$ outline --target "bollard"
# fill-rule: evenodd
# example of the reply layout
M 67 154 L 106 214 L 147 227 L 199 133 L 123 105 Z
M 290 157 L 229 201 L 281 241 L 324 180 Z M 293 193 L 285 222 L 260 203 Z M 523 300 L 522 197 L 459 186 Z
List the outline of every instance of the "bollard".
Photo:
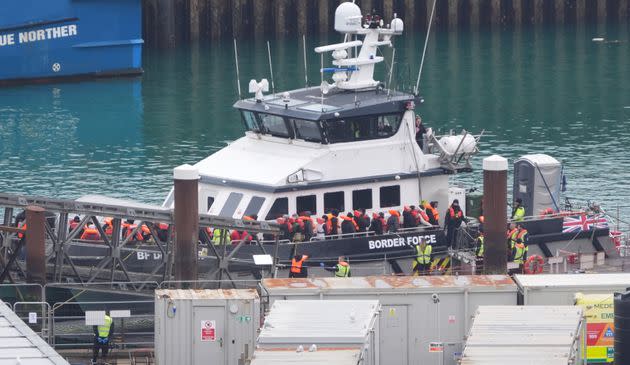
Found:
M 198 203 L 198 185 L 199 175 L 198 170 L 194 167 L 186 164 L 175 168 L 173 173 L 174 181 L 174 198 L 175 244 L 175 255 L 174 259 L 175 271 L 175 280 L 180 281 L 197 280 L 197 260 L 198 224 L 199 220 Z
M 508 164 L 507 159 L 497 155 L 493 155 L 483 160 L 484 185 L 483 202 L 485 246 L 484 253 L 484 274 L 506 274 L 507 264 L 506 228 L 507 226 L 507 176 Z
M 26 219 L 27 231 L 25 235 L 26 251 L 27 282 L 46 285 L 46 265 L 45 242 L 45 210 L 37 206 L 29 206 L 25 208 L 26 214 Z

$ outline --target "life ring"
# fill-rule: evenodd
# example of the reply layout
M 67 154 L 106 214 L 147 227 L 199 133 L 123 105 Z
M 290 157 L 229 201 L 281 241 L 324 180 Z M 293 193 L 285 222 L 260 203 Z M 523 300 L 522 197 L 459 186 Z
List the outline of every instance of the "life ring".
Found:
M 538 274 L 542 273 L 543 270 L 544 260 L 541 256 L 537 255 L 533 255 L 528 258 L 525 263 L 524 268 L 524 272 L 527 274 Z

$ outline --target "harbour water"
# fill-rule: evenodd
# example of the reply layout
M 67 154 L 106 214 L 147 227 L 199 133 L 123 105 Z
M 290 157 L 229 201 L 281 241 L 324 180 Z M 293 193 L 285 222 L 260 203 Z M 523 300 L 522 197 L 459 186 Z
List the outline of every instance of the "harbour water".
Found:
M 481 158 L 496 153 L 512 159 L 527 153 L 547 153 L 563 161 L 568 179 L 568 197 L 601 201 L 606 209 L 615 211 L 619 203 L 622 215 L 630 215 L 630 192 L 627 187 L 630 176 L 628 145 L 630 141 L 630 52 L 628 24 L 613 24 L 599 27 L 560 26 L 449 32 L 441 30 L 432 35 L 420 88 L 427 101 L 417 109 L 427 125 L 442 131 L 466 129 L 475 133 L 486 130 L 475 166 L 480 167 Z M 74 198 L 90 192 L 160 204 L 172 184 L 172 168 L 180 164 L 196 162 L 242 134 L 241 122 L 230 106 L 237 98 L 232 41 L 218 41 L 214 43 L 170 50 L 146 50 L 144 57 L 145 75 L 141 78 L 27 86 L 0 89 L 0 191 L 6 192 Z M 289 37 L 271 42 L 276 91 L 305 85 L 301 40 Z M 410 89 L 420 62 L 424 33 L 405 34 L 395 41 L 396 61 L 393 86 Z M 239 41 L 241 84 L 245 95 L 249 79 L 269 77 L 266 42 Z M 328 39 L 307 38 L 309 63 L 308 85 L 320 85 L 319 58 L 312 51 L 314 46 L 337 41 L 332 36 Z M 481 186 L 481 171 L 461 178 L 465 184 Z M 593 37 L 603 37 L 620 43 L 592 42 Z M 386 60 L 391 60 L 391 50 L 385 50 Z M 383 69 L 377 77 L 388 80 Z

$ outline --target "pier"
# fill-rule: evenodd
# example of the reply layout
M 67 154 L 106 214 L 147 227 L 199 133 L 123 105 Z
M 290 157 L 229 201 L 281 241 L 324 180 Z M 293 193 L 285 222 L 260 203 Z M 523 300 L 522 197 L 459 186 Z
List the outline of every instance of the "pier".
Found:
M 172 47 L 193 42 L 235 37 L 284 37 L 307 34 L 328 34 L 333 31 L 334 10 L 338 1 L 324 0 L 143 0 L 143 37 L 147 44 L 154 47 Z M 547 24 L 573 24 L 627 22 L 629 11 L 629 0 L 578 0 L 574 1 L 558 0 L 515 0 L 511 1 L 489 0 L 437 0 L 434 21 L 438 28 L 454 29 L 461 28 L 520 26 Z M 389 19 L 395 14 L 404 20 L 408 30 L 426 30 L 434 0 L 403 1 L 383 0 L 363 0 L 357 2 L 365 15 L 373 10 Z

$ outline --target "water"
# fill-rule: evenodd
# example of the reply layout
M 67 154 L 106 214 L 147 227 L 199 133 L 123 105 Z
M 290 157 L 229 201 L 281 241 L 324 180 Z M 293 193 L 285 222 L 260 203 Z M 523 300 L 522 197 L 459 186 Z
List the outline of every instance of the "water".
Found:
M 483 157 L 496 153 L 511 159 L 529 153 L 547 153 L 563 161 L 569 182 L 567 195 L 574 198 L 597 200 L 613 211 L 619 203 L 624 214 L 630 214 L 630 191 L 626 188 L 630 179 L 628 144 L 630 140 L 630 50 L 627 25 L 610 25 L 598 28 L 535 28 L 518 30 L 438 31 L 429 45 L 421 87 L 426 102 L 419 110 L 426 124 L 443 131 L 465 129 L 475 132 L 485 130 L 481 153 L 474 165 L 479 168 Z M 237 99 L 232 43 L 225 41 L 208 45 L 168 51 L 146 50 L 144 66 L 146 72 L 143 78 L 31 86 L 0 89 L 0 191 L 36 195 L 75 198 L 84 194 L 96 193 L 160 204 L 172 185 L 172 168 L 180 164 L 196 162 L 242 135 L 240 120 L 230 106 Z M 276 89 L 281 90 L 304 86 L 301 43 L 296 40 L 271 41 Z M 393 83 L 399 88 L 408 88 L 414 83 L 422 48 L 424 34 L 408 34 L 396 40 L 397 65 Z M 249 79 L 269 76 L 265 42 L 242 41 L 239 45 L 242 88 L 245 92 Z M 311 50 L 316 45 L 339 40 L 332 36 L 328 39 L 309 39 L 309 84 L 319 85 L 319 58 Z M 465 183 L 481 185 L 480 170 L 461 177 Z M 620 44 L 593 43 L 591 38 L 620 39 Z M 391 50 L 385 49 L 385 57 L 390 60 Z M 386 80 L 385 72 L 380 72 L 379 79 Z

